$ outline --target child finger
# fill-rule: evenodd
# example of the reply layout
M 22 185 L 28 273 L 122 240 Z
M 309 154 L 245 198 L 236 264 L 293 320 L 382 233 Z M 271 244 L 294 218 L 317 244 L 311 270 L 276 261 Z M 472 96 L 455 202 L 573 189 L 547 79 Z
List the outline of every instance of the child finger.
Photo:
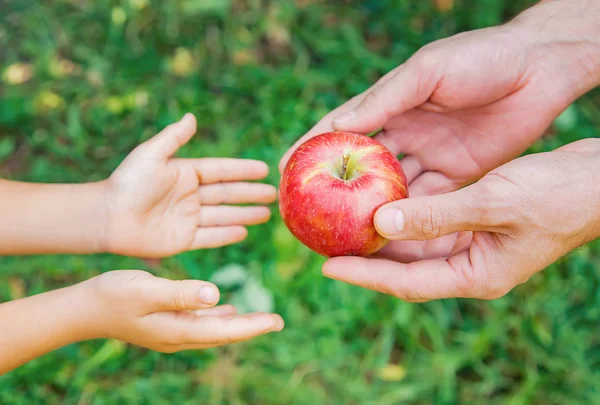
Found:
M 152 155 L 160 158 L 167 159 L 174 154 L 177 150 L 188 142 L 196 132 L 196 117 L 192 114 L 188 113 L 179 121 L 171 124 L 162 130 L 161 132 L 150 139 L 143 144 L 143 148 Z
M 186 345 L 201 345 L 205 346 L 210 345 L 225 345 L 249 339 L 267 333 L 283 329 L 284 323 L 281 317 L 275 314 L 257 313 L 226 317 L 199 317 L 191 322 L 182 323 L 183 330 L 177 332 L 182 340 L 179 344 Z
M 227 343 L 222 343 L 200 344 L 182 344 L 176 346 L 176 351 L 203 350 L 222 346 L 230 344 L 242 343 L 243 342 L 248 341 L 261 335 L 273 332 L 274 331 L 265 331 L 267 332 L 256 335 L 250 336 L 246 338 L 240 339 Z
M 197 229 L 191 249 L 215 248 L 224 246 L 239 242 L 245 239 L 247 235 L 247 230 L 242 226 L 225 226 L 221 227 L 202 227 Z
M 256 206 L 251 206 L 245 207 L 220 205 L 222 206 L 203 206 L 200 210 L 199 226 L 204 227 L 226 226 L 235 225 L 255 225 L 268 221 L 271 215 L 271 211 L 268 207 Z
M 156 277 L 140 283 L 138 287 L 150 304 L 148 308 L 151 312 L 162 311 L 177 311 L 196 310 L 213 307 L 218 302 L 220 295 L 218 288 L 212 283 L 199 280 L 170 280 Z
M 198 174 L 201 184 L 209 184 L 223 182 L 251 180 L 257 180 L 265 178 L 270 170 L 265 162 L 257 160 L 226 158 L 201 158 L 199 159 L 177 159 L 178 164 L 187 165 L 192 165 Z
M 277 189 L 273 186 L 268 184 L 258 183 L 232 182 L 230 183 L 219 183 L 203 185 L 199 187 L 198 192 L 200 196 L 201 204 L 206 205 L 234 204 L 257 203 L 271 203 L 275 201 L 277 197 Z
M 202 309 L 194 311 L 196 316 L 227 316 L 236 315 L 237 311 L 235 307 L 231 305 L 221 305 L 212 308 Z

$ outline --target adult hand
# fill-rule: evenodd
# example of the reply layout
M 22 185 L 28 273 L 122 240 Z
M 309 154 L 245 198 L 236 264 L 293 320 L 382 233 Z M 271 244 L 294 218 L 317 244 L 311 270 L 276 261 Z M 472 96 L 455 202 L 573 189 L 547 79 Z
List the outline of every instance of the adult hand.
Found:
M 182 120 L 167 127 L 163 131 L 135 149 L 106 181 L 108 214 L 107 248 L 109 252 L 139 257 L 156 258 L 167 256 L 194 249 L 218 247 L 241 241 L 247 236 L 245 225 L 253 225 L 265 222 L 270 218 L 270 208 L 263 206 L 235 206 L 223 204 L 270 203 L 276 199 L 276 189 L 271 185 L 247 182 L 264 178 L 268 173 L 268 166 L 263 162 L 254 160 L 209 158 L 199 159 L 174 159 L 173 154 L 191 139 L 196 130 L 196 121 L 193 115 L 187 114 Z
M 427 45 L 406 62 L 390 72 L 369 89 L 327 115 L 292 147 L 279 163 L 282 170 L 294 148 L 312 136 L 335 129 L 364 133 L 382 129 L 376 137 L 394 153 L 407 155 L 400 161 L 406 173 L 411 197 L 439 194 L 455 190 L 478 179 L 490 170 L 517 157 L 538 138 L 570 103 L 600 82 L 600 26 L 596 23 L 600 17 L 600 3 L 587 0 L 542 2 L 509 23 L 502 26 L 463 33 Z M 441 239 L 425 242 L 389 243 L 378 255 L 404 261 L 441 257 L 467 243 L 465 236 L 454 234 Z
M 466 248 L 453 251 L 447 258 L 416 261 L 404 264 L 388 260 L 351 257 L 339 257 L 328 260 L 323 267 L 326 276 L 392 295 L 408 301 L 423 301 L 454 297 L 492 299 L 502 296 L 570 251 L 600 236 L 600 218 L 598 176 L 600 172 L 600 139 L 586 139 L 565 146 L 553 152 L 530 155 L 513 161 L 492 171 L 477 182 L 460 190 L 441 195 L 410 198 L 383 205 L 376 214 L 375 223 L 378 231 L 387 238 L 395 240 L 426 240 L 461 231 L 473 231 L 471 240 Z

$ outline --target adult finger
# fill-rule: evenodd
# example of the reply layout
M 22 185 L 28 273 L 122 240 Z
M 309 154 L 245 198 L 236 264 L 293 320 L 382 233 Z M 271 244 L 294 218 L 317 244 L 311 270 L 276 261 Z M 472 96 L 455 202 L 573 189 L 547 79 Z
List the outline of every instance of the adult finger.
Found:
M 405 174 L 406 179 L 409 185 L 409 192 L 410 190 L 410 184 L 423 173 L 423 166 L 415 156 L 405 156 L 404 158 L 400 159 L 400 163 Z
M 192 244 L 191 249 L 195 249 L 214 248 L 221 247 L 242 241 L 246 238 L 248 231 L 242 226 L 225 226 L 221 227 L 202 227 L 197 230 Z
M 391 117 L 403 113 L 424 103 L 428 100 L 437 86 L 439 79 L 436 75 L 437 70 L 430 65 L 435 64 L 434 55 L 429 54 L 425 56 L 421 54 L 410 59 L 398 68 L 390 78 L 382 85 L 377 85 L 367 93 L 358 105 L 350 111 L 338 116 L 333 119 L 333 128 L 340 131 L 347 131 L 363 133 L 368 133 L 383 127 Z
M 422 302 L 436 299 L 453 298 L 485 298 L 487 294 L 486 276 L 483 264 L 472 262 L 469 250 L 447 259 L 438 259 L 418 261 L 406 264 L 380 259 L 370 259 L 354 257 L 341 257 L 329 259 L 323 267 L 324 276 L 393 296 L 408 301 Z
M 254 225 L 263 223 L 268 221 L 271 215 L 271 211 L 268 207 L 252 206 L 248 207 L 230 206 L 223 206 L 203 206 L 200 210 L 199 226 L 204 227 L 215 227 L 235 225 Z
M 410 197 L 417 197 L 443 194 L 455 191 L 460 188 L 461 184 L 448 177 L 444 174 L 440 172 L 426 171 L 413 180 L 409 185 Z
M 196 132 L 196 117 L 192 114 L 187 112 L 181 120 L 166 127 L 159 133 L 140 146 L 145 149 L 145 153 L 156 158 L 163 159 L 167 159 L 173 155 L 177 150 L 188 142 Z
M 199 187 L 198 192 L 200 196 L 201 205 L 239 204 L 252 203 L 271 203 L 275 201 L 277 197 L 277 189 L 272 185 L 260 183 L 234 182 L 229 183 L 219 183 L 203 185 Z
M 190 165 L 197 171 L 201 184 L 209 184 L 221 182 L 234 182 L 250 180 L 257 180 L 265 178 L 269 174 L 269 169 L 266 163 L 262 161 L 249 159 L 221 158 L 201 158 L 197 159 L 178 159 L 176 164 L 186 165 Z
M 373 256 L 377 258 L 382 258 L 404 263 L 409 263 L 418 260 L 444 258 L 451 256 L 458 241 L 460 233 L 452 233 L 433 240 L 421 241 L 416 240 L 392 241 L 385 246 Z
M 284 168 L 294 151 L 302 144 L 312 138 L 320 134 L 330 132 L 334 130 L 331 122 L 333 117 L 344 113 L 350 111 L 358 105 L 367 92 L 367 91 L 354 97 L 327 114 L 304 135 L 295 142 L 282 157 L 279 163 L 279 171 L 283 172 Z
M 507 225 L 507 209 L 511 202 L 505 198 L 494 198 L 490 189 L 486 192 L 480 191 L 477 183 L 471 186 L 457 191 L 441 195 L 413 197 L 393 202 L 380 207 L 374 216 L 374 224 L 377 230 L 382 236 L 394 240 L 426 240 L 435 239 L 441 236 L 462 231 L 494 231 L 503 226 Z
M 384 85 L 387 81 L 391 79 L 400 67 L 396 67 L 380 78 L 376 84 L 365 91 L 355 96 L 323 117 L 316 125 L 297 141 L 294 144 L 284 155 L 280 161 L 279 166 L 279 172 L 283 171 L 292 153 L 303 143 L 309 139 L 320 134 L 333 131 L 332 120 L 335 117 L 343 114 L 354 109 L 375 86 Z

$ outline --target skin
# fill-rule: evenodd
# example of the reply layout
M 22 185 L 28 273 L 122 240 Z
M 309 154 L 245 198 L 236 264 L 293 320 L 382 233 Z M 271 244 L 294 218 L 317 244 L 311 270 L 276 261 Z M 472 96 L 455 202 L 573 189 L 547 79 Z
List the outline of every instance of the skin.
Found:
M 0 195 L 8 197 L 0 200 L 0 254 L 84 254 L 102 252 L 145 258 L 160 258 L 195 249 L 220 247 L 241 241 L 248 235 L 245 226 L 265 223 L 270 217 L 270 209 L 264 206 L 234 206 L 233 204 L 251 203 L 268 204 L 276 200 L 276 190 L 273 186 L 249 181 L 262 179 L 268 175 L 268 167 L 264 162 L 252 160 L 211 158 L 185 159 L 174 157 L 175 152 L 188 142 L 196 132 L 196 120 L 192 114 L 186 114 L 183 118 L 133 150 L 109 178 L 101 182 L 86 184 L 35 184 L 0 180 Z
M 480 179 L 492 170 L 517 157 L 542 135 L 556 117 L 573 101 L 600 83 L 600 26 L 596 23 L 600 18 L 600 3 L 588 0 L 555 0 L 541 2 L 505 25 L 463 33 L 427 45 L 406 62 L 387 74 L 372 87 L 329 114 L 301 139 L 281 160 L 283 166 L 296 146 L 316 134 L 332 129 L 367 133 L 382 128 L 377 138 L 395 153 L 407 155 L 401 161 L 409 182 L 409 194 L 414 197 L 434 196 L 455 191 Z M 386 230 L 386 226 L 395 224 L 395 214 L 384 213 L 397 205 L 387 205 L 380 208 L 375 218 L 375 225 L 384 237 L 395 240 L 377 254 L 379 260 L 371 261 L 368 273 L 361 259 L 337 258 L 328 261 L 324 267 L 325 275 L 374 289 L 370 281 L 392 265 L 402 269 L 405 263 L 440 259 L 445 260 L 455 252 L 467 249 L 472 245 L 475 224 L 464 232 L 444 233 L 428 238 L 406 238 Z M 406 281 L 401 270 L 396 277 L 390 276 L 387 282 L 400 290 Z M 432 206 L 431 216 L 444 220 L 442 208 Z M 522 274 L 530 274 L 527 265 L 519 268 Z M 531 187 L 529 198 L 534 199 L 536 191 Z M 542 170 L 549 170 L 549 165 L 539 163 Z M 555 223 L 557 218 L 549 217 L 547 221 Z M 436 280 L 429 279 L 426 284 L 432 285 Z M 362 269 L 358 278 L 356 269 Z
M 106 181 L 77 185 L 55 185 L 0 181 L 0 254 L 39 254 L 107 252 L 148 258 L 163 257 L 189 250 L 222 246 L 241 241 L 246 237 L 245 225 L 258 224 L 269 220 L 270 210 L 263 206 L 236 207 L 230 204 L 274 202 L 277 190 L 272 186 L 248 181 L 264 178 L 269 172 L 266 164 L 259 161 L 232 159 L 180 159 L 173 156 L 177 150 L 191 139 L 197 127 L 194 115 L 187 115 L 135 149 Z M 88 339 L 113 338 L 161 352 L 202 349 L 241 341 L 283 328 L 282 318 L 273 314 L 256 314 L 238 315 L 232 306 L 215 306 L 219 299 L 219 292 L 213 284 L 197 280 L 172 281 L 158 278 L 142 271 L 132 270 L 109 272 L 74 286 L 6 303 L 0 304 L 0 375 L 34 358 L 71 343 Z
M 460 190 L 440 195 L 411 198 L 389 204 L 377 213 L 380 232 L 394 240 L 428 240 L 458 232 L 473 231 L 468 246 L 456 248 L 444 258 L 421 260 L 405 263 L 385 259 L 335 258 L 325 264 L 324 271 L 327 276 L 395 296 L 407 301 L 422 302 L 436 299 L 455 298 L 495 299 L 501 297 L 572 250 L 600 237 L 600 211 L 597 204 L 600 194 L 597 178 L 600 168 L 600 139 L 586 139 L 565 146 L 552 152 L 525 156 L 493 170 L 476 183 Z
M 212 284 L 197 280 L 187 280 L 175 281 L 158 278 L 146 272 L 134 270 L 123 270 L 106 273 L 76 285 L 5 303 L 0 305 L 0 322 L 3 332 L 0 336 L 0 375 L 5 373 L 37 357 L 71 343 L 91 339 L 112 338 L 160 352 L 171 353 L 186 350 L 198 350 L 243 341 L 284 328 L 283 320 L 277 315 L 260 313 L 237 315 L 232 305 L 215 306 L 219 298 L 219 290 Z

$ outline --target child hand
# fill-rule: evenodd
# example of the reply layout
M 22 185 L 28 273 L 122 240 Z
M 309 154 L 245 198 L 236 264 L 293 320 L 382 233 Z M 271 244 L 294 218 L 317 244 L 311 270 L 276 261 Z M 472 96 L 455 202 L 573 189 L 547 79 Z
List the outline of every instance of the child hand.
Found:
M 191 139 L 196 130 L 196 120 L 192 114 L 186 114 L 180 121 L 168 126 L 160 133 L 136 148 L 107 180 L 108 227 L 107 232 L 107 248 L 109 252 L 136 257 L 153 258 L 169 256 L 189 250 L 218 247 L 241 241 L 247 236 L 245 225 L 253 225 L 265 222 L 270 218 L 270 208 L 262 206 L 232 206 L 226 204 L 259 203 L 272 203 L 276 198 L 276 188 L 270 185 L 244 181 L 263 179 L 268 173 L 268 166 L 263 162 L 254 160 L 209 158 L 189 159 L 173 158 L 174 153 Z
M 229 305 L 215 306 L 219 299 L 219 292 L 216 286 L 205 281 L 193 280 L 174 281 L 156 277 L 147 272 L 135 270 L 122 270 L 104 273 L 81 284 L 85 296 L 90 297 L 93 304 L 85 317 L 94 321 L 88 335 L 97 338 L 115 338 L 138 346 L 165 353 L 209 348 L 244 341 L 266 333 L 282 330 L 284 323 L 280 315 L 261 313 L 237 315 L 235 308 Z

